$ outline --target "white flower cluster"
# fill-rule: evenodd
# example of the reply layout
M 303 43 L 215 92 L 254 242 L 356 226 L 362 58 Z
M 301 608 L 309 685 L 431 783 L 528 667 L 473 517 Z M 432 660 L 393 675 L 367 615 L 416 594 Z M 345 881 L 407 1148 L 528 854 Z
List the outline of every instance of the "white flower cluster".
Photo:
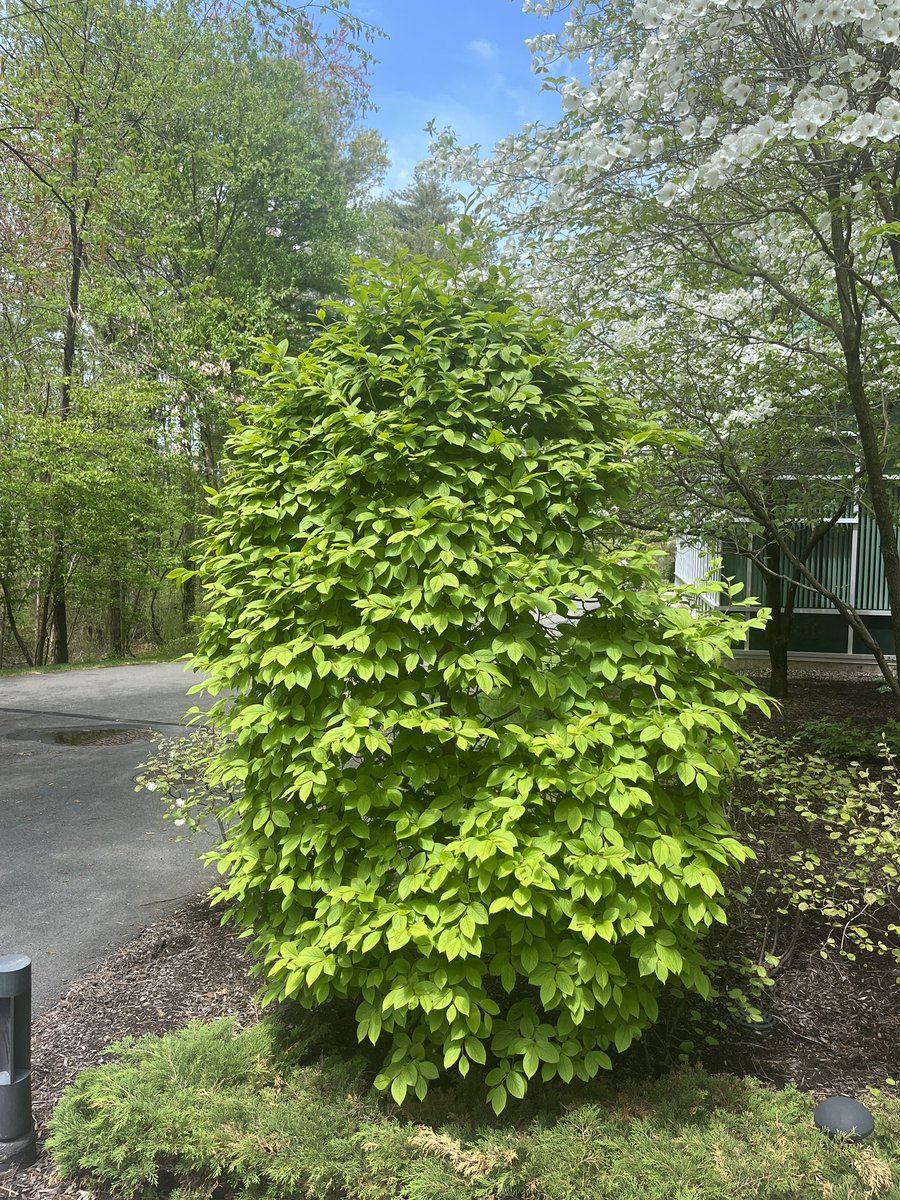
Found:
M 756 425 L 774 414 L 776 410 L 774 402 L 770 396 L 758 396 L 750 402 L 746 402 L 723 416 L 722 421 L 723 428 L 730 429 L 736 426 L 745 428 Z
M 889 44 L 900 42 L 900 15 L 893 6 L 878 3 L 874 0 L 801 0 L 796 9 L 795 18 L 800 28 L 815 29 L 823 25 L 839 27 L 859 24 L 863 36 L 871 40 Z
M 804 365 L 834 363 L 833 378 L 840 378 L 834 340 L 827 324 L 835 312 L 828 247 L 841 216 L 821 189 L 820 163 L 840 163 L 846 195 L 859 201 L 846 235 L 856 270 L 865 281 L 866 352 L 893 395 L 900 383 L 896 278 L 882 239 L 870 235 L 883 221 L 871 179 L 890 178 L 900 142 L 900 0 L 626 0 L 615 2 L 551 0 L 530 5 L 535 13 L 577 15 L 562 31 L 534 39 L 530 47 L 548 75 L 560 75 L 560 61 L 583 52 L 583 68 L 559 89 L 563 113 L 555 128 L 532 125 L 486 160 L 445 136 L 435 149 L 443 167 L 480 188 L 485 212 L 495 214 L 538 299 L 573 322 L 590 318 L 583 347 L 598 363 L 615 361 L 619 384 L 635 395 L 653 375 L 708 409 L 710 436 L 767 437 L 771 419 L 804 393 Z M 706 266 L 716 285 L 693 290 L 678 280 L 678 264 L 704 258 L 697 213 L 722 213 Z M 740 267 L 716 273 L 716 253 Z M 793 295 L 812 299 L 804 311 L 783 298 Z M 721 200 L 698 194 L 719 190 Z
M 792 8 L 777 0 L 639 0 L 617 20 L 609 20 L 608 6 L 595 1 L 579 7 L 580 20 L 567 22 L 563 31 L 534 38 L 530 49 L 548 72 L 564 57 L 575 59 L 588 48 L 589 79 L 573 78 L 561 90 L 560 99 L 569 120 L 551 133 L 532 128 L 523 141 L 497 149 L 498 162 L 519 161 L 532 176 L 540 175 L 553 190 L 553 203 L 564 208 L 573 202 L 570 180 L 577 172 L 580 184 L 621 171 L 645 170 L 648 182 L 655 178 L 663 206 L 688 198 L 697 188 L 716 190 L 770 152 L 824 140 L 835 145 L 868 149 L 900 142 L 900 52 L 900 1 L 891 0 L 803 0 Z M 454 164 L 478 184 L 487 182 L 476 154 L 464 152 Z M 546 16 L 567 7 L 558 0 L 525 6 Z M 761 44 L 759 28 L 762 15 L 768 15 L 769 43 Z M 499 184 L 507 198 L 516 190 L 508 178 Z M 683 168 L 670 172 L 673 159 Z M 623 56 L 621 46 L 635 47 Z

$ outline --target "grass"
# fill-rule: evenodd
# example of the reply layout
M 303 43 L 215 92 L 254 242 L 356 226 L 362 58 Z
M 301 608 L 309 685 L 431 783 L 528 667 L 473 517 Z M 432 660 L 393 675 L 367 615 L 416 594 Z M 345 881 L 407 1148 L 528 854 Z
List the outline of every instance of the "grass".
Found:
M 176 646 L 165 653 L 154 653 L 138 654 L 110 659 L 80 661 L 63 664 L 49 664 L 38 666 L 30 666 L 24 665 L 0 668 L 0 678 L 25 675 L 57 673 L 87 669 L 109 668 L 130 665 L 156 664 L 178 661 L 184 656 Z
M 170 1196 L 172 1200 L 572 1200 L 743 1200 L 781 1197 L 790 1200 L 898 1200 L 900 1191 L 889 1163 L 900 1161 L 900 1101 L 876 1100 L 876 1135 L 863 1147 L 828 1139 L 812 1126 L 813 1098 L 791 1089 L 773 1093 L 755 1080 L 684 1070 L 651 1082 L 608 1078 L 589 1087 L 549 1088 L 525 1101 L 512 1119 L 496 1120 L 477 1104 L 477 1088 L 464 1083 L 436 1090 L 426 1103 L 401 1111 L 370 1090 L 371 1070 L 366 1058 L 329 1055 L 312 1019 L 293 1027 L 271 1019 L 242 1032 L 230 1021 L 192 1025 L 178 1034 L 119 1043 L 109 1062 L 81 1074 L 62 1099 L 52 1119 L 49 1145 L 61 1175 L 131 1200 Z

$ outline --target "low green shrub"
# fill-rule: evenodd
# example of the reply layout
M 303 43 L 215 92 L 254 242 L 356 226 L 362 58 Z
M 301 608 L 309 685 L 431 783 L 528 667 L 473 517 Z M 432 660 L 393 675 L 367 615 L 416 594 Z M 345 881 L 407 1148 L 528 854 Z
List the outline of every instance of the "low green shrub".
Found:
M 864 729 L 850 720 L 839 722 L 826 719 L 807 721 L 798 728 L 798 736 L 802 743 L 807 743 L 823 754 L 846 761 L 855 760 L 874 762 L 886 751 L 893 755 L 900 754 L 900 720 L 887 720 L 880 729 Z
M 514 1124 L 486 1118 L 469 1083 L 434 1093 L 406 1121 L 383 1095 L 370 1091 L 372 1069 L 366 1059 L 323 1058 L 308 1029 L 290 1030 L 271 1020 L 240 1033 L 231 1021 L 191 1026 L 179 1034 L 120 1044 L 110 1050 L 114 1060 L 82 1073 L 62 1098 L 52 1119 L 49 1145 L 61 1177 L 104 1189 L 125 1200 L 298 1200 L 584 1200 L 746 1200 L 751 1197 L 781 1197 L 787 1200 L 872 1200 L 899 1196 L 890 1164 L 900 1158 L 900 1101 L 876 1102 L 877 1136 L 862 1149 L 827 1139 L 811 1126 L 814 1099 L 791 1089 L 772 1093 L 755 1081 L 686 1070 L 652 1082 L 597 1081 L 563 1090 L 556 1084 L 530 1096 Z
M 213 726 L 198 724 L 185 734 L 156 740 L 154 755 L 141 764 L 135 777 L 136 791 L 144 790 L 158 794 L 164 806 L 163 817 L 181 830 L 176 840 L 189 840 L 196 833 L 213 833 L 223 840 L 228 830 L 228 813 L 243 792 L 239 781 L 222 782 L 215 778 L 212 768 L 226 749 L 231 739 Z

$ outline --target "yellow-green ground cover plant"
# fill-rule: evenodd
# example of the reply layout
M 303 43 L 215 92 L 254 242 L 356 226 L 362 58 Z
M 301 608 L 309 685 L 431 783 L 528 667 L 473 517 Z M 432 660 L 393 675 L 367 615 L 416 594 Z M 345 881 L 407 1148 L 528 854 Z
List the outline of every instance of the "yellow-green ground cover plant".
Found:
M 838 762 L 806 748 L 806 726 L 794 737 L 777 739 L 755 730 L 742 747 L 734 795 L 727 808 L 743 842 L 754 850 L 754 858 L 743 868 L 735 893 L 747 910 L 731 926 L 748 940 L 749 928 L 741 931 L 739 926 L 759 926 L 760 960 L 767 959 L 767 971 L 776 972 L 788 963 L 801 931 L 806 944 L 818 943 L 820 956 L 833 960 L 882 957 L 900 965 L 900 779 L 895 758 L 884 741 L 878 767 Z
M 894 1172 L 900 1157 L 900 1101 L 875 1100 L 876 1135 L 861 1147 L 829 1139 L 812 1126 L 814 1098 L 791 1089 L 772 1093 L 757 1081 L 688 1070 L 641 1082 L 604 1076 L 587 1084 L 537 1084 L 514 1113 L 515 1120 L 492 1118 L 471 1079 L 433 1089 L 426 1102 L 401 1113 L 371 1087 L 373 1068 L 366 1058 L 330 1053 L 310 1024 L 290 1027 L 270 1019 L 241 1033 L 228 1021 L 112 1047 L 113 1060 L 81 1074 L 54 1111 L 49 1144 L 60 1174 L 125 1200 L 298 1200 L 665 1200 L 895 1200 L 900 1194 Z
M 722 815 L 741 714 L 764 699 L 723 664 L 747 624 L 690 610 L 689 599 L 660 580 L 654 551 L 629 542 L 616 516 L 635 486 L 641 445 L 658 436 L 569 358 L 557 326 L 522 310 L 507 271 L 405 261 L 360 271 L 346 304 L 333 307 L 308 350 L 293 358 L 284 344 L 263 346 L 243 422 L 230 441 L 230 469 L 214 504 L 200 568 L 208 604 L 195 661 L 217 699 L 211 718 L 233 740 L 213 773 L 221 785 L 241 784 L 222 846 L 211 856 L 224 879 L 217 895 L 248 933 L 266 978 L 264 1000 L 295 998 L 310 1009 L 341 997 L 355 1001 L 359 1037 L 378 1047 L 378 1088 L 421 1099 L 442 1072 L 478 1070 L 495 1111 L 526 1094 L 531 1079 L 589 1080 L 656 1019 L 658 992 L 671 981 L 704 997 L 711 989 L 700 940 L 724 916 L 721 875 L 748 855 Z

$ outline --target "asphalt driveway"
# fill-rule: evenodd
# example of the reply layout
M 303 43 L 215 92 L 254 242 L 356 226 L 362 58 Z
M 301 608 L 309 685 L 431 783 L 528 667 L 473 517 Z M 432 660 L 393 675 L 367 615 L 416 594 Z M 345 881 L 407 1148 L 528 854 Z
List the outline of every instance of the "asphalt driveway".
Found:
M 179 662 L 15 676 L 0 679 L 0 953 L 27 953 L 33 960 L 34 1011 L 39 1014 L 65 992 L 69 983 L 190 895 L 212 885 L 216 878 L 195 860 L 195 843 L 175 843 L 176 829 L 162 820 L 159 798 L 150 793 L 134 791 L 133 775 L 151 751 L 150 729 L 167 735 L 180 731 L 186 709 L 205 700 L 185 695 L 197 679 Z M 85 732 L 99 728 L 119 730 L 111 745 L 84 743 Z

